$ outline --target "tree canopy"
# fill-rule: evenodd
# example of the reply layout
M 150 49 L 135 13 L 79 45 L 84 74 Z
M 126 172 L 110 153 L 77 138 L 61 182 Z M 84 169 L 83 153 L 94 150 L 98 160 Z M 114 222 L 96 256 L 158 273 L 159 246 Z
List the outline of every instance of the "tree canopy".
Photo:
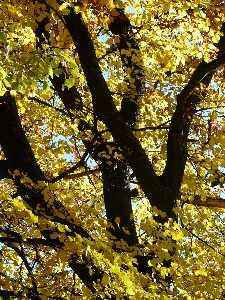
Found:
M 0 255 L 0 298 L 5 299 L 212 299 L 225 299 L 224 262 L 225 252 L 224 223 L 225 132 L 224 108 L 225 104 L 225 3 L 218 0 L 191 1 L 129 0 L 32 0 L 0 0 L 0 8 Z

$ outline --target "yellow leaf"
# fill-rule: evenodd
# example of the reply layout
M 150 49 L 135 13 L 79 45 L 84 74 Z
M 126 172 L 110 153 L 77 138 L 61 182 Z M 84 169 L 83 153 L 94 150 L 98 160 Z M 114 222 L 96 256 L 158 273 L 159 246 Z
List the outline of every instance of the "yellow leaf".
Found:
M 117 36 L 114 38 L 114 42 L 117 43 L 121 42 L 120 41 L 120 37 L 118 36 Z
M 115 218 L 115 222 L 119 224 L 120 223 L 120 219 L 121 218 L 117 217 Z
M 203 269 L 198 269 L 200 270 L 196 270 L 195 273 L 196 276 L 207 276 L 208 275 L 206 271 Z

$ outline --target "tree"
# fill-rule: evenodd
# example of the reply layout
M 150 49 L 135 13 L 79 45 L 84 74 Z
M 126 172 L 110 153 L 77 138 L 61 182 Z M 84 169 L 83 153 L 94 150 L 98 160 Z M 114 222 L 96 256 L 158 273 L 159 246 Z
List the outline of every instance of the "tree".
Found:
M 225 18 L 223 1 L 189 1 L 188 3 L 144 0 L 129 1 L 97 0 L 90 1 L 24 0 L 1 0 L 0 32 L 1 61 L 0 72 L 0 156 L 1 199 L 0 222 L 0 297 L 6 299 L 222 299 L 224 295 L 224 209 L 223 191 L 225 159 L 223 151 L 224 144 L 224 110 Z

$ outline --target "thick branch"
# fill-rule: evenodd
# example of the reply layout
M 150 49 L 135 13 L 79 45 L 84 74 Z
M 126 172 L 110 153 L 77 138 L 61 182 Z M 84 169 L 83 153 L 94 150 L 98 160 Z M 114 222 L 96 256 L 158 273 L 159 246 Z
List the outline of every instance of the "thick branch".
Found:
M 129 171 L 129 165 L 126 158 L 120 159 L 115 159 L 112 153 L 110 160 L 112 165 L 108 165 L 107 162 L 103 162 L 100 167 L 102 172 L 104 197 L 105 202 L 106 214 L 109 221 L 114 227 L 109 229 L 110 232 L 119 239 L 123 239 L 130 245 L 138 245 L 138 240 L 135 225 L 133 218 L 133 209 L 132 211 Z M 120 41 L 115 46 L 119 51 L 122 64 L 125 74 L 129 74 L 129 78 L 124 79 L 127 85 L 126 96 L 123 97 L 121 104 L 121 114 L 124 121 L 130 125 L 133 126 L 137 124 L 139 117 L 139 106 L 138 101 L 141 95 L 143 83 L 142 82 L 143 72 L 141 63 L 136 62 L 137 57 L 141 57 L 139 48 L 133 36 L 132 27 L 129 20 L 122 9 L 117 9 L 117 16 L 112 16 L 113 20 L 109 27 L 109 28 L 113 34 L 119 35 Z M 117 143 L 114 143 L 113 148 L 115 152 L 113 153 L 120 153 L 120 151 Z M 119 217 L 120 221 L 119 225 L 114 221 Z M 128 55 L 124 54 L 128 52 Z
M 38 165 L 33 152 L 29 143 L 23 130 L 18 116 L 16 104 L 13 98 L 10 95 L 6 94 L 0 98 L 0 143 L 6 159 L 8 166 L 9 171 L 12 173 L 17 169 L 22 173 L 28 175 L 33 182 L 40 180 L 44 181 L 45 177 L 42 171 Z
M 117 15 L 113 17 L 113 21 L 110 23 L 109 28 L 114 35 L 119 35 L 120 39 L 119 43 L 117 43 L 115 47 L 119 50 L 121 59 L 123 65 L 124 73 L 129 75 L 129 77 L 125 79 L 127 86 L 126 96 L 122 99 L 121 108 L 121 113 L 123 117 L 124 121 L 131 125 L 135 125 L 138 121 L 139 113 L 139 106 L 138 101 L 143 91 L 144 85 L 144 77 L 141 58 L 141 53 L 138 45 L 134 38 L 134 34 L 132 29 L 132 25 L 123 10 L 124 9 L 116 9 Z
M 14 299 L 12 298 L 17 298 L 21 296 L 23 292 L 15 292 L 7 290 L 1 290 L 0 288 L 0 297 L 1 295 L 2 299 L 7 300 Z
M 22 175 L 22 173 L 30 178 L 33 182 L 37 183 L 39 181 L 47 181 L 34 156 L 33 152 L 22 127 L 19 118 L 15 101 L 10 95 L 6 94 L 0 98 L 0 143 L 1 145 L 9 166 L 9 170 L 12 174 L 17 169 Z M 69 226 L 74 231 L 84 237 L 88 238 L 90 237 L 85 230 L 84 230 L 79 226 L 75 225 L 69 215 L 62 203 L 56 199 L 54 199 L 53 205 L 49 205 L 45 200 L 41 190 L 35 190 L 34 188 L 30 188 L 21 183 L 20 176 L 16 176 L 14 180 L 17 187 L 17 194 L 14 196 L 21 196 L 32 209 L 35 214 L 40 216 L 43 215 L 51 217 L 52 220 Z M 55 198 L 52 194 L 51 196 Z
M 132 212 L 131 199 L 128 183 L 128 170 L 127 164 L 114 158 L 112 166 L 109 166 L 104 158 L 98 156 L 98 152 L 101 152 L 102 147 L 100 147 L 91 155 L 96 161 L 101 160 L 101 169 L 103 180 L 103 188 L 106 211 L 107 217 L 109 222 L 115 226 L 116 230 L 112 230 L 114 236 L 116 236 L 118 240 L 123 239 L 129 243 L 127 244 L 137 244 L 138 241 L 133 218 L 131 219 Z M 65 77 L 62 73 L 58 76 L 53 76 L 51 81 L 55 89 L 62 100 L 69 116 L 73 122 L 74 120 L 74 111 L 78 111 L 82 109 L 82 99 L 78 91 L 74 85 L 71 89 L 66 88 L 62 89 L 64 83 Z M 77 177 L 77 175 L 73 176 L 68 174 L 82 165 L 79 162 L 76 166 L 60 175 L 50 182 L 54 182 L 66 176 L 66 178 Z M 95 131 L 87 124 L 83 124 L 86 122 L 80 122 L 79 128 L 82 132 L 84 126 L 89 126 L 90 130 Z M 119 217 L 121 221 L 120 226 L 122 228 L 117 228 L 117 224 L 115 221 L 116 217 Z M 87 148 L 87 152 L 91 145 L 84 140 L 84 143 Z M 38 38 L 42 33 L 37 28 L 36 32 Z M 103 140 L 100 136 L 98 139 L 98 144 L 101 145 Z M 126 111 L 131 111 L 130 106 L 134 107 L 132 101 Z M 118 169 L 120 176 L 120 183 L 118 187 Z M 108 150 L 106 143 L 104 143 L 103 149 Z M 133 121 L 136 117 L 135 111 L 132 117 Z M 129 232 L 129 234 L 125 233 L 122 227 Z M 65 68 L 61 67 L 64 73 L 66 72 Z M 125 166 L 124 170 L 121 170 L 121 166 Z M 117 170 L 114 169 L 116 164 L 118 166 Z M 116 148 L 117 144 L 114 144 L 114 148 Z M 115 150 L 118 154 L 120 151 Z M 137 91 L 135 98 L 137 99 Z M 89 151 L 90 155 L 93 151 Z
M 44 175 L 37 163 L 29 143 L 23 130 L 19 119 L 16 105 L 14 100 L 9 94 L 0 97 L 0 142 L 11 172 L 17 169 L 25 174 L 35 182 L 41 180 L 45 181 Z M 73 220 L 60 201 L 54 198 L 53 205 L 49 205 L 45 200 L 41 190 L 36 190 L 21 184 L 19 175 L 15 177 L 15 183 L 17 186 L 17 192 L 32 209 L 33 213 L 39 216 L 44 216 L 48 218 L 52 221 L 67 225 L 73 232 L 84 238 L 91 238 L 89 234 L 81 227 L 75 224 Z M 97 267 L 94 275 L 90 275 L 89 268 L 84 263 L 80 264 L 78 263 L 75 257 L 71 259 L 71 267 L 78 265 L 81 267 L 73 270 L 86 282 L 89 279 L 88 286 L 94 293 L 95 289 L 93 283 L 102 278 L 102 272 L 97 270 Z M 57 247 L 61 248 L 64 244 L 57 239 L 51 239 L 51 231 L 47 230 L 42 230 L 41 232 L 46 239 L 48 241 Z M 82 267 L 82 272 L 79 271 Z
M 40 238 L 28 238 L 25 240 L 23 240 L 22 236 L 18 233 L 9 229 L 4 226 L 0 226 L 0 233 L 3 233 L 7 235 L 8 236 L 0 237 L 0 242 L 5 243 L 17 243 L 21 244 L 21 243 L 25 244 L 34 245 L 42 245 L 52 247 L 52 243 L 44 239 Z
M 217 68 L 225 63 L 225 54 L 223 48 L 221 48 L 218 54 L 218 58 L 208 63 L 202 61 L 196 69 L 186 86 L 177 97 L 177 107 L 172 117 L 168 135 L 167 148 L 167 162 L 162 176 L 162 180 L 166 186 L 170 188 L 175 200 L 177 196 L 181 185 L 187 158 L 187 148 L 188 136 L 190 125 L 196 111 L 196 107 L 200 102 L 203 95 L 199 91 L 195 93 L 194 89 L 202 83 L 206 86 L 208 86 Z M 222 37 L 225 43 L 225 36 Z M 224 31 L 224 26 L 220 29 Z
M 80 14 L 76 14 L 71 8 L 70 14 L 64 16 L 67 28 L 71 35 L 78 52 L 81 64 L 86 77 L 87 82 L 92 95 L 94 109 L 97 115 L 106 125 L 126 157 L 136 176 L 141 187 L 152 205 L 154 205 L 165 211 L 165 202 L 166 192 L 160 180 L 156 175 L 150 162 L 144 150 L 129 128 L 122 119 L 121 115 L 117 110 L 113 102 L 113 100 L 97 61 L 93 44 L 86 26 Z
M 12 177 L 8 171 L 9 170 L 9 166 L 7 161 L 5 160 L 0 160 L 0 179 L 9 178 L 11 178 Z
M 201 62 L 196 69 L 190 79 L 188 83 L 183 89 L 177 97 L 178 106 L 179 105 L 184 106 L 185 104 L 186 99 L 189 97 L 196 87 L 198 87 L 201 82 L 205 83 L 204 82 L 205 77 L 211 73 L 211 74 L 215 72 L 215 70 L 225 63 L 225 49 L 224 45 L 225 39 L 225 22 L 221 27 L 220 31 L 222 35 L 219 42 L 214 45 L 219 49 L 219 51 L 217 57 L 217 59 L 211 60 L 213 61 L 207 63 L 204 61 Z

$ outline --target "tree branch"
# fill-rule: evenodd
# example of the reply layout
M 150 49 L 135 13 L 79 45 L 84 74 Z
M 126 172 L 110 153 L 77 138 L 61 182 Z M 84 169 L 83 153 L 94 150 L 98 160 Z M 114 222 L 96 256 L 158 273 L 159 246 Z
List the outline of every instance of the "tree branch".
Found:
M 85 159 L 86 159 L 88 155 L 91 155 L 92 151 L 94 146 L 93 145 L 97 138 L 97 136 L 95 136 L 90 143 L 82 157 L 77 164 L 72 167 L 59 175 L 55 178 L 54 178 L 49 181 L 50 183 L 54 183 L 64 178 L 77 169 L 83 166 L 84 166 Z
M 90 170 L 74 174 L 70 174 L 65 176 L 64 178 L 66 179 L 70 179 L 79 178 L 84 176 L 88 176 L 94 174 L 99 174 L 101 172 L 99 168 L 91 170 Z
M 0 98 L 0 143 L 6 158 L 9 163 L 9 168 L 12 173 L 16 169 L 30 177 L 33 182 L 42 181 L 46 181 L 43 173 L 38 165 L 24 131 L 23 130 L 19 119 L 16 105 L 14 100 L 10 95 L 6 94 Z M 41 190 L 36 190 L 23 185 L 20 181 L 20 176 L 16 176 L 15 180 L 14 180 L 17 187 L 17 192 L 31 208 L 33 213 L 39 216 L 43 216 L 52 221 L 67 225 L 74 233 L 78 234 L 83 238 L 91 239 L 90 235 L 80 226 L 76 224 L 60 201 L 59 201 L 54 197 L 53 205 L 49 205 L 45 200 Z M 88 283 L 88 287 L 95 293 L 94 283 L 102 280 L 103 273 L 95 267 L 91 260 L 88 260 L 88 265 L 92 265 L 96 272 L 92 275 L 90 274 L 89 269 L 85 263 L 77 262 L 78 258 L 75 254 L 71 259 L 71 267 L 78 275 L 84 283 Z M 55 231 L 41 229 L 41 232 L 45 239 L 57 248 L 61 248 L 64 244 L 57 239 L 51 239 L 51 234 Z
M 165 168 L 161 177 L 163 182 L 170 189 L 174 199 L 175 200 L 178 195 L 182 180 L 187 158 L 187 148 L 188 136 L 191 122 L 196 112 L 196 108 L 201 100 L 201 92 L 195 92 L 194 89 L 202 83 L 206 86 L 208 86 L 217 68 L 225 63 L 225 54 L 223 48 L 219 49 L 218 58 L 208 63 L 202 61 L 196 69 L 186 86 L 177 97 L 177 107 L 172 117 L 168 135 L 167 148 L 167 160 Z M 225 42 L 225 38 L 224 36 L 220 38 Z M 224 31 L 224 26 L 220 29 Z
M 184 226 L 183 221 L 182 223 L 182 219 L 181 222 L 183 228 L 184 228 L 192 235 L 198 240 L 202 242 L 208 247 L 215 251 L 217 250 L 213 247 L 207 242 L 201 238 L 193 232 L 186 227 L 188 226 Z M 225 257 L 225 255 L 220 252 L 218 252 L 219 254 Z
M 1 290 L 0 288 L 0 297 L 1 295 L 2 299 L 7 300 L 9 300 L 13 298 L 17 298 L 21 296 L 23 292 L 19 291 L 21 292 L 16 292 L 16 293 L 12 291 L 5 290 Z
M 186 99 L 190 96 L 196 87 L 202 82 L 204 78 L 212 72 L 213 72 L 219 67 L 225 64 L 225 54 L 223 54 L 216 59 L 208 63 L 204 61 L 201 62 L 196 69 L 190 79 L 188 83 L 183 89 L 177 96 L 177 103 L 181 102 L 181 105 L 185 103 Z
M 68 113 L 64 110 L 53 106 L 53 105 L 50 104 L 45 101 L 39 99 L 35 97 L 30 97 L 27 99 L 34 101 L 38 103 L 54 109 L 55 110 L 67 116 L 69 116 L 69 113 Z
M 12 178 L 12 177 L 8 170 L 9 170 L 9 166 L 7 161 L 5 160 L 0 160 L 0 179 L 8 178 Z
M 87 82 L 92 95 L 94 109 L 99 119 L 105 123 L 118 145 L 122 150 L 124 155 L 128 160 L 142 189 L 152 205 L 156 206 L 160 209 L 165 211 L 165 200 L 168 194 L 164 188 L 160 180 L 156 175 L 147 155 L 134 135 L 122 119 L 121 115 L 117 110 L 115 106 L 110 92 L 103 76 L 96 57 L 94 48 L 89 33 L 80 13 L 78 15 L 70 8 L 70 14 L 64 16 L 67 28 L 69 31 L 76 47 Z
M 7 236 L 0 237 L 0 242 L 5 243 L 17 243 L 21 244 L 21 243 L 25 244 L 34 245 L 42 245 L 51 247 L 54 245 L 48 241 L 44 239 L 40 238 L 28 238 L 25 240 L 23 240 L 22 236 L 18 233 L 9 229 L 4 226 L 0 226 L 0 233 L 5 233 Z
M 33 296 L 35 295 L 35 299 L 40 300 L 42 299 L 39 296 L 38 290 L 37 289 L 37 285 L 35 281 L 33 278 L 32 270 L 26 257 L 22 250 L 21 250 L 16 246 L 13 244 L 7 243 L 7 246 L 14 250 L 20 257 L 24 263 L 25 266 L 28 272 L 28 273 L 32 280 L 32 283 L 33 287 L 28 289 L 30 290 L 30 291 Z
M 225 208 L 225 199 L 221 198 L 211 197 L 207 197 L 205 201 L 203 200 L 201 200 L 201 196 L 197 195 L 195 195 L 193 200 L 189 201 L 185 200 L 184 203 L 190 204 L 198 206 L 217 208 Z

